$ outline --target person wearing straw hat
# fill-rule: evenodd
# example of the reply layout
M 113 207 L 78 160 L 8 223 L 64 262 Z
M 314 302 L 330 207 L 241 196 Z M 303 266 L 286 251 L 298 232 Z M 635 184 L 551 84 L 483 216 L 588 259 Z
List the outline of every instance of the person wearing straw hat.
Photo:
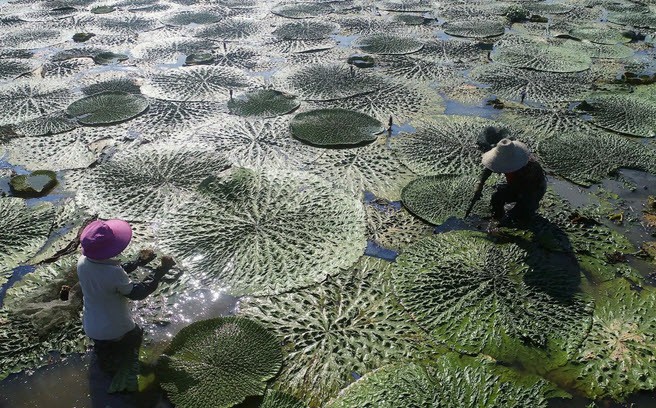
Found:
M 77 273 L 83 296 L 83 327 L 86 335 L 93 340 L 95 352 L 103 369 L 107 371 L 115 371 L 115 367 L 109 367 L 116 362 L 116 353 L 138 352 L 144 332 L 132 318 L 129 301 L 144 299 L 156 289 L 159 282 L 175 264 L 171 257 L 165 256 L 161 257 L 161 265 L 141 282 L 132 282 L 127 274 L 149 263 L 156 257 L 153 251 L 148 249 L 142 250 L 137 260 L 123 264 L 115 258 L 126 249 L 132 238 L 132 228 L 128 222 L 118 219 L 96 220 L 88 224 L 83 230 L 80 236 L 82 254 L 77 265 Z
M 545 172 L 524 143 L 504 137 L 497 142 L 495 146 L 482 154 L 482 163 L 485 168 L 482 173 L 480 181 L 470 207 L 481 197 L 484 184 L 492 173 L 503 173 L 506 178 L 506 183 L 498 185 L 491 198 L 492 216 L 495 221 L 501 222 L 505 214 L 505 205 L 509 203 L 516 203 L 507 215 L 508 220 L 524 223 L 531 220 L 539 207 L 539 203 L 546 191 L 547 184 Z

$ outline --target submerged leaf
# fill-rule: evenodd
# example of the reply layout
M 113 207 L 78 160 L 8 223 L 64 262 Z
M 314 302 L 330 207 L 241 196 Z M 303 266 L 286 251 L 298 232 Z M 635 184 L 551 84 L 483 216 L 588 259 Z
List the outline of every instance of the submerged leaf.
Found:
M 298 291 L 269 297 L 245 299 L 240 306 L 240 314 L 255 319 L 278 335 L 282 342 L 286 353 L 282 372 L 278 380 L 279 388 L 314 406 L 319 404 L 336 395 L 339 390 L 352 381 L 352 372 L 361 375 L 384 364 L 407 358 L 427 356 L 436 352 L 425 334 L 411 322 L 392 294 L 388 276 L 389 263 L 374 258 L 364 257 L 352 267 L 318 285 Z
M 358 112 L 341 109 L 320 109 L 304 112 L 296 115 L 291 122 L 290 126 L 292 135 L 297 138 L 311 145 L 324 146 L 351 146 L 374 141 L 384 129 L 382 123 L 372 117 Z
M 198 194 L 188 199 L 191 204 L 168 212 L 160 230 L 160 245 L 166 250 L 188 263 L 196 275 L 206 281 L 218 282 L 227 287 L 232 295 L 277 293 L 315 283 L 351 264 L 362 254 L 365 244 L 365 230 L 363 208 L 356 199 L 334 190 L 330 185 L 306 174 L 279 170 L 250 170 L 241 167 L 222 177 L 204 182 Z M 317 204 L 329 200 L 331 205 Z
M 262 395 L 266 388 L 266 381 L 274 378 L 280 369 L 282 361 L 282 353 L 277 339 L 256 322 L 241 318 L 229 317 L 218 318 L 196 322 L 182 329 L 175 337 L 158 362 L 157 373 L 162 387 L 171 401 L 179 408 L 228 408 L 240 403 L 250 396 Z

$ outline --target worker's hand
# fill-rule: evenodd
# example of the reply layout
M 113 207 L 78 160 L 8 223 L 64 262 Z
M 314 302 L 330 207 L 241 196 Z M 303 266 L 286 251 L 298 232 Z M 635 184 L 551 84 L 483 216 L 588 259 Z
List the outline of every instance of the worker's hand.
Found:
M 161 259 L 161 263 L 160 267 L 161 269 L 170 270 L 176 263 L 171 256 L 163 256 Z
M 137 261 L 139 265 L 143 266 L 147 264 L 156 258 L 156 255 L 152 249 L 148 248 L 144 249 L 143 249 L 139 252 L 139 256 Z
M 477 201 L 482 198 L 482 191 L 478 190 L 477 190 L 474 195 L 472 201 L 476 202 Z

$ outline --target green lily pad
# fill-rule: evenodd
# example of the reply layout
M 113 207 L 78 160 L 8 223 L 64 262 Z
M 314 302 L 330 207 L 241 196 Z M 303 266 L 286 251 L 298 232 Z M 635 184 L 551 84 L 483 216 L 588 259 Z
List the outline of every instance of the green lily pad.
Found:
M 50 170 L 38 170 L 29 174 L 23 175 L 19 175 L 12 177 L 9 183 L 12 193 L 16 196 L 26 198 L 40 197 L 48 194 L 58 183 L 56 173 Z
M 401 23 L 405 25 L 412 26 L 419 26 L 423 25 L 427 23 L 431 20 L 421 15 L 411 14 L 407 14 L 397 14 L 392 16 L 392 21 Z
M 246 88 L 253 84 L 253 80 L 249 79 L 242 70 L 234 68 L 218 66 L 190 66 L 167 71 L 151 76 L 142 88 L 143 94 L 161 99 L 184 101 L 227 101 L 231 90 L 238 90 Z
M 317 21 L 299 21 L 297 22 L 292 22 L 281 25 L 274 30 L 272 34 L 280 40 L 317 40 L 325 38 L 330 34 L 336 30 L 337 26 L 333 23 Z
M 376 7 L 382 10 L 385 10 L 399 12 L 428 12 L 433 10 L 433 4 L 428 0 L 384 0 L 380 1 L 376 1 Z
M 220 40 L 242 40 L 256 34 L 261 30 L 260 25 L 256 20 L 236 17 L 226 18 L 214 24 L 202 28 L 194 34 L 195 37 L 207 39 Z
M 264 398 L 259 408 L 307 408 L 307 406 L 295 398 L 285 393 L 275 390 L 269 389 L 265 394 Z
M 319 285 L 297 291 L 269 297 L 245 299 L 240 305 L 240 315 L 257 320 L 279 337 L 286 352 L 282 371 L 278 379 L 278 388 L 314 406 L 324 402 L 337 394 L 340 389 L 353 380 L 352 373 L 362 375 L 384 364 L 407 358 L 428 357 L 436 352 L 433 345 L 424 333 L 413 324 L 393 296 L 388 278 L 389 263 L 364 256 L 358 263 Z
M 374 141 L 384 130 L 382 123 L 372 117 L 358 112 L 341 109 L 321 109 L 300 113 L 295 116 L 290 125 L 292 135 L 302 141 L 312 145 L 321 146 L 352 146 Z
M 122 218 L 138 221 L 149 221 L 163 217 L 194 191 L 205 178 L 216 174 L 230 166 L 223 157 L 207 149 L 193 148 L 177 148 L 171 145 L 161 144 L 149 144 L 136 149 L 122 150 L 98 166 L 80 175 L 78 182 L 69 181 L 68 185 L 77 191 L 76 200 L 104 218 Z
M 216 23 L 221 21 L 226 15 L 225 13 L 214 11 L 210 12 L 206 11 L 184 11 L 172 15 L 164 20 L 165 24 L 176 26 L 185 26 L 190 24 L 205 25 Z
M 594 43 L 605 44 L 610 44 L 627 43 L 631 41 L 631 39 L 623 35 L 621 31 L 613 28 L 606 24 L 592 24 L 588 25 L 577 26 L 569 31 L 569 35 L 580 40 L 587 40 Z
M 152 30 L 162 25 L 157 20 L 150 18 L 140 16 L 133 13 L 126 13 L 128 14 L 121 17 L 105 17 L 95 20 L 95 24 L 98 26 L 98 30 L 93 30 L 96 32 L 103 31 L 108 34 L 121 35 L 138 35 L 146 31 Z
M 0 270 L 3 274 L 29 260 L 45 243 L 49 234 L 53 221 L 54 213 L 52 205 L 45 203 L 32 207 L 26 206 L 24 200 L 19 198 L 0 198 Z
M 90 12 L 94 14 L 106 14 L 114 12 L 117 8 L 110 6 L 98 6 L 90 9 Z
M 119 62 L 125 61 L 129 59 L 128 55 L 123 54 L 119 54 L 111 52 L 101 52 L 103 53 L 96 54 L 93 58 L 94 62 L 99 65 L 106 65 L 115 64 Z
M 599 44 L 587 41 L 580 41 L 568 40 L 563 45 L 563 47 L 572 49 L 574 51 L 587 55 L 591 58 L 600 59 L 615 59 L 622 60 L 631 57 L 635 51 L 627 46 L 622 44 Z
M 558 135 L 543 141 L 538 147 L 538 153 L 547 166 L 558 174 L 578 184 L 588 186 L 616 173 L 621 168 L 632 168 L 656 173 L 656 149 L 654 149 L 618 135 L 601 131 L 592 132 L 575 132 Z
M 160 232 L 160 246 L 186 263 L 202 280 L 222 283 L 232 295 L 278 293 L 315 283 L 351 264 L 362 254 L 365 246 L 364 212 L 358 199 L 336 191 L 328 184 L 310 175 L 280 170 L 251 170 L 239 168 L 219 178 L 205 181 L 198 194 L 189 199 L 190 204 L 168 212 L 162 224 Z M 329 206 L 315 205 L 327 199 L 331 200 Z
M 295 19 L 315 18 L 332 13 L 334 10 L 330 4 L 326 3 L 308 3 L 291 3 L 278 5 L 271 9 L 272 13 L 283 17 Z
M 92 33 L 75 33 L 72 38 L 74 42 L 78 43 L 85 42 L 96 36 L 96 34 Z
M 397 55 L 414 53 L 420 50 L 423 46 L 423 42 L 420 41 L 413 37 L 393 34 L 384 34 L 374 34 L 367 36 L 361 37 L 352 45 L 365 52 L 375 54 L 388 54 Z
M 341 392 L 339 396 L 328 404 L 327 408 L 344 408 L 369 406 L 383 408 L 395 408 L 405 406 L 454 408 L 484 406 L 490 406 L 522 408 L 547 407 L 550 398 L 559 397 L 570 397 L 567 393 L 540 377 L 517 372 L 494 363 L 481 357 L 476 358 L 460 356 L 452 353 L 440 357 L 434 362 L 422 364 L 412 363 L 397 363 L 385 366 L 367 375 Z
M 556 372 L 554 378 L 565 380 L 591 398 L 610 398 L 621 400 L 634 392 L 656 389 L 656 320 L 652 317 L 656 306 L 656 295 L 653 290 L 647 289 L 641 292 L 633 292 L 625 281 L 620 280 L 602 286 L 598 296 L 590 332 L 578 351 L 578 355 L 567 365 Z
M 375 62 L 374 58 L 370 56 L 366 55 L 352 55 L 347 59 L 347 63 L 355 66 L 359 68 L 369 68 L 374 66 Z
M 266 381 L 275 377 L 281 367 L 282 353 L 277 339 L 260 325 L 247 319 L 231 317 L 222 317 L 196 322 L 182 329 L 174 338 L 171 344 L 160 358 L 157 365 L 157 372 L 161 386 L 171 401 L 179 408 L 213 407 L 220 408 L 229 408 L 243 401 L 248 397 L 262 395 L 266 388 Z
M 86 95 L 92 95 L 105 92 L 121 92 L 133 94 L 141 94 L 140 87 L 133 78 L 126 77 L 120 77 L 116 78 L 112 78 L 93 83 L 82 88 L 82 92 Z
M 581 276 L 577 269 L 549 263 L 539 251 L 528 253 L 514 244 L 496 244 L 485 234 L 466 231 L 452 231 L 426 238 L 407 248 L 398 258 L 391 272 L 396 292 L 405 308 L 411 313 L 420 326 L 429 331 L 435 338 L 448 344 L 456 350 L 471 353 L 482 352 L 502 361 L 520 361 L 533 366 L 537 360 L 540 371 L 563 364 L 567 361 L 567 353 L 583 340 L 590 326 L 591 312 L 588 302 L 576 289 Z
M 113 92 L 104 92 L 88 96 L 72 103 L 66 110 L 68 116 L 74 118 L 80 123 L 84 125 L 105 125 L 123 122 L 131 119 L 137 116 L 143 112 L 148 108 L 149 104 L 147 99 L 138 95 L 115 91 Z
M 228 102 L 228 107 L 231 113 L 236 115 L 249 117 L 253 116 L 264 117 L 270 117 L 281 116 L 292 112 L 300 106 L 300 102 L 295 97 L 273 89 L 262 89 L 237 96 Z
M 624 93 L 616 93 L 612 94 L 603 94 L 593 95 L 585 100 L 590 107 L 587 113 L 591 114 L 591 122 L 598 126 L 615 132 L 642 137 L 656 137 L 656 97 L 644 96 L 642 94 Z M 654 86 L 648 86 L 649 90 L 656 89 Z
M 505 33 L 505 26 L 500 22 L 492 20 L 478 20 L 471 20 L 447 22 L 443 27 L 445 33 L 454 36 L 472 38 L 487 38 L 500 36 Z
M 409 183 L 402 191 L 401 199 L 404 205 L 409 211 L 426 222 L 436 225 L 442 224 L 450 217 L 463 218 L 474 195 L 478 181 L 477 177 L 470 175 L 455 176 L 451 175 L 439 175 L 433 176 L 421 177 Z M 485 215 L 489 213 L 489 199 L 484 198 L 478 201 L 472 212 L 474 214 Z
M 656 15 L 652 12 L 645 12 L 624 11 L 620 12 L 610 12 L 608 15 L 608 21 L 619 24 L 641 28 L 649 28 L 653 29 L 656 28 Z
M 491 55 L 493 60 L 498 63 L 519 68 L 525 68 L 540 71 L 568 73 L 566 72 L 578 72 L 588 70 L 591 65 L 591 60 L 589 56 L 573 49 L 560 46 L 536 43 L 523 43 L 525 44 L 507 45 L 498 47 Z
M 477 147 L 476 142 L 481 131 L 488 126 L 501 126 L 498 122 L 471 116 L 444 115 L 446 116 L 436 116 L 434 120 L 424 122 L 416 124 L 417 132 L 405 134 L 392 140 L 392 147 L 401 161 L 414 172 L 420 175 L 455 174 L 464 175 L 474 175 L 479 173 L 481 168 L 481 153 Z
M 214 61 L 214 56 L 210 53 L 194 53 L 196 54 L 191 54 L 186 57 L 185 61 L 185 65 L 211 65 Z

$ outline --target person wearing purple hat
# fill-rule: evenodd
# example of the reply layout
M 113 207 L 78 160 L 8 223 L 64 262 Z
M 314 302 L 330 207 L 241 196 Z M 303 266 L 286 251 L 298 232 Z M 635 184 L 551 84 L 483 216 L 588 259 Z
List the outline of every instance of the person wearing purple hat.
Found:
M 487 143 L 479 143 L 479 148 L 483 149 L 482 162 L 484 168 L 481 178 L 469 208 L 481 197 L 484 184 L 492 173 L 504 173 L 507 182 L 498 185 L 491 198 L 492 217 L 497 223 L 501 222 L 505 215 L 505 204 L 515 203 L 514 207 L 507 213 L 507 220 L 522 223 L 526 223 L 531 221 L 538 210 L 540 201 L 546 192 L 547 182 L 545 172 L 524 143 L 506 137 L 509 132 L 505 129 L 498 129 L 489 126 L 483 132 L 482 136 Z
M 127 274 L 140 266 L 144 266 L 154 259 L 155 255 L 152 250 L 142 250 L 137 260 L 123 264 L 116 258 L 128 245 L 132 237 L 132 228 L 126 221 L 115 219 L 109 220 L 96 220 L 88 224 L 83 230 L 80 236 L 82 254 L 77 265 L 77 272 L 83 295 L 83 327 L 86 335 L 94 341 L 94 350 L 98 356 L 101 366 L 109 371 L 114 371 L 109 367 L 117 352 L 138 350 L 143 336 L 143 331 L 133 320 L 130 309 L 130 300 L 143 300 L 157 288 L 159 282 L 175 264 L 171 257 L 165 256 L 161 258 L 161 265 L 141 282 L 132 282 Z

